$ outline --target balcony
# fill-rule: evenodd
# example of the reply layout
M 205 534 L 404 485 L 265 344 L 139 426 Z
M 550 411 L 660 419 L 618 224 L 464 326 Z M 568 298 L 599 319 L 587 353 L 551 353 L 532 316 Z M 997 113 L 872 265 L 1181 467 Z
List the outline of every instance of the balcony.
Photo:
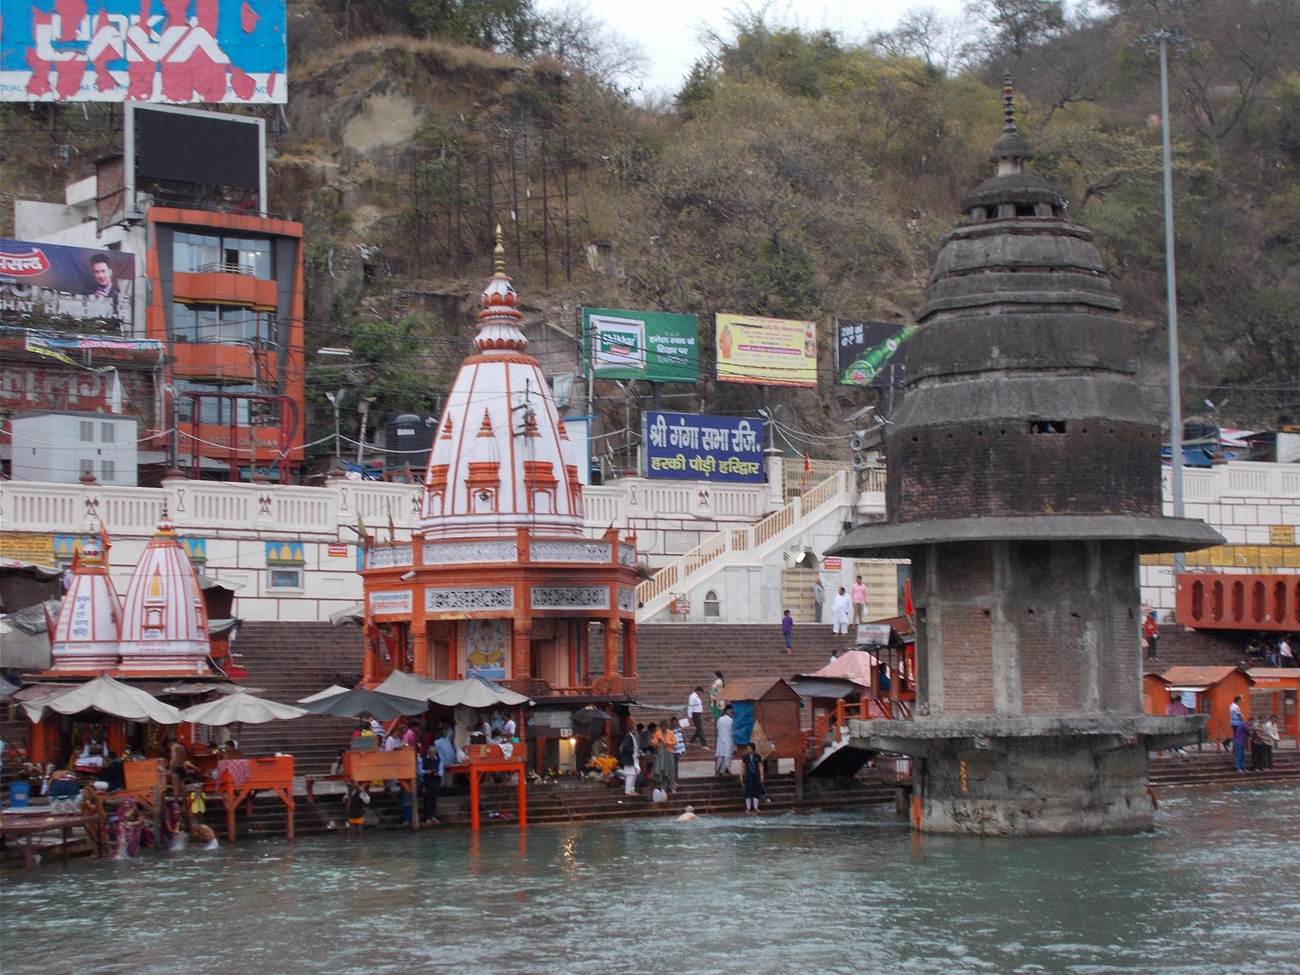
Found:
M 173 272 L 173 292 L 175 300 L 187 303 L 212 303 L 245 305 L 261 310 L 276 310 L 278 300 L 278 286 L 275 280 L 254 277 L 243 265 L 218 263 L 213 263 L 196 272 Z

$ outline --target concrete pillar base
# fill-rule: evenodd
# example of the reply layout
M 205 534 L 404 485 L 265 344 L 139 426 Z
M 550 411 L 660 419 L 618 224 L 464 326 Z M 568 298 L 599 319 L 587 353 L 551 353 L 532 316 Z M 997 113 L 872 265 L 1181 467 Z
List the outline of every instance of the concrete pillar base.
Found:
M 996 740 L 987 750 L 971 751 L 964 742 L 932 743 L 931 755 L 914 763 L 913 795 L 920 798 L 920 831 L 934 834 L 996 836 L 1039 836 L 1141 832 L 1153 827 L 1154 804 L 1147 788 L 1147 748 L 1144 741 L 1098 751 L 1087 739 L 1051 737 Z

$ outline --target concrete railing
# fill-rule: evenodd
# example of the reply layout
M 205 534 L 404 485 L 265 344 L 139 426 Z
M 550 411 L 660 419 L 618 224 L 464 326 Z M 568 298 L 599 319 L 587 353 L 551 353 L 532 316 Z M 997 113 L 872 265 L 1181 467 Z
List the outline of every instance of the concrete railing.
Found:
M 1207 469 L 1183 469 L 1184 500 L 1215 503 L 1225 498 L 1242 499 L 1287 499 L 1300 498 L 1300 464 L 1290 463 L 1284 464 L 1235 461 Z M 1172 496 L 1171 471 L 1167 466 L 1162 473 L 1162 488 L 1165 501 L 1170 503 Z
M 696 586 L 707 576 L 721 570 L 734 561 L 752 562 L 788 542 L 791 536 L 804 529 L 808 522 L 822 517 L 831 505 L 850 506 L 856 501 L 852 472 L 839 470 L 764 518 L 744 528 L 730 528 L 716 533 L 694 548 L 675 559 L 637 587 L 638 619 L 648 619 L 667 608 L 676 592 Z
M 768 509 L 769 488 L 764 484 L 725 484 L 702 482 L 668 482 L 637 478 L 621 478 L 602 485 L 584 487 L 585 520 L 589 527 L 628 526 L 636 519 L 670 518 L 697 518 L 752 521 L 762 516 Z

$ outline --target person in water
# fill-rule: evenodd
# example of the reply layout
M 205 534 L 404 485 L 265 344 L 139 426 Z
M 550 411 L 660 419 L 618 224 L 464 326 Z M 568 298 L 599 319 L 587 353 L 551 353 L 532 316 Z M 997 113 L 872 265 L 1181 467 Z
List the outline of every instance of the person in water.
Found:
M 347 819 L 349 835 L 361 836 L 365 820 L 365 812 L 370 800 L 369 794 L 362 788 L 356 784 L 350 783 L 344 801 Z
M 762 760 L 756 750 L 752 740 L 747 746 L 742 762 L 742 774 L 741 779 L 742 793 L 745 803 L 746 813 L 757 815 L 759 802 L 765 791 L 764 786 L 764 773 Z
M 190 833 L 191 838 L 202 845 L 202 850 L 214 850 L 218 848 L 219 843 L 213 830 L 207 825 L 200 823 L 196 823 L 191 826 Z
M 182 810 L 180 802 L 175 799 L 168 799 L 161 822 L 162 841 L 164 849 L 174 849 L 182 845 L 184 828 Z
M 685 822 L 696 820 L 698 818 L 694 811 L 693 806 L 687 805 L 683 813 L 678 816 L 676 821 Z

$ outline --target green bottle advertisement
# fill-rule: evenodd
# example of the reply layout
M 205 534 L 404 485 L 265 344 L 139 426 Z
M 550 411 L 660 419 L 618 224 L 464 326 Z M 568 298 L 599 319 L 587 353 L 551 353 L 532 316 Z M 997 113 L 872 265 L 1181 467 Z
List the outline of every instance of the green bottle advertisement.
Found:
M 902 327 L 880 323 L 866 323 L 841 320 L 838 324 L 838 384 L 863 386 L 870 385 L 887 385 L 881 378 L 895 354 L 919 327 L 913 323 Z M 851 359 L 845 366 L 845 359 Z

